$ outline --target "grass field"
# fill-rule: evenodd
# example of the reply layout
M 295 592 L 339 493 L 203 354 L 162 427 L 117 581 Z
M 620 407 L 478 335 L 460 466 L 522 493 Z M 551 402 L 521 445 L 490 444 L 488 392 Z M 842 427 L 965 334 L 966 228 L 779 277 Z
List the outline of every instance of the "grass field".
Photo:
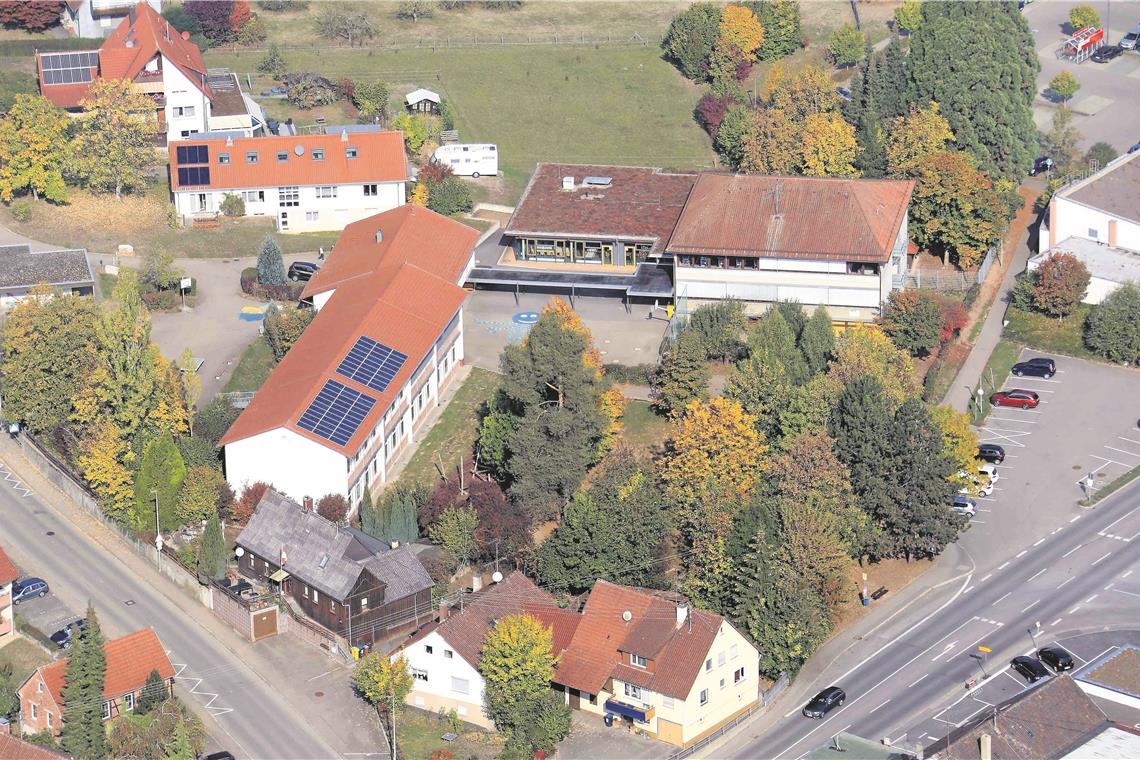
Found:
M 18 637 L 0 649 L 0 665 L 12 666 L 12 683 L 18 686 L 38 667 L 51 661 L 52 657 L 38 644 L 26 639 Z
M 264 338 L 258 336 L 249 345 L 242 356 L 222 392 L 239 392 L 256 391 L 264 384 L 275 364 L 272 351 Z
M 451 730 L 446 721 L 420 710 L 407 709 L 400 712 L 397 718 L 397 740 L 401 755 L 409 760 L 427 760 L 435 750 L 447 750 L 456 760 L 489 760 L 496 757 L 502 746 L 503 739 L 495 734 L 479 732 L 464 732 L 450 745 L 440 737 Z
M 454 103 L 458 114 L 457 125 L 464 142 L 494 142 L 500 146 L 500 168 L 504 175 L 503 201 L 515 201 L 538 161 L 665 166 L 669 168 L 712 167 L 714 156 L 708 139 L 691 115 L 701 92 L 661 59 L 657 45 L 643 47 L 567 48 L 563 47 L 503 48 L 499 47 L 428 50 L 375 51 L 341 48 L 287 51 L 289 70 L 312 70 L 330 78 L 383 79 L 398 96 L 422 85 L 436 90 Z M 254 72 L 262 53 L 210 51 L 207 65 L 228 67 L 237 72 Z M 269 109 L 276 117 L 291 115 L 300 124 L 312 123 L 315 112 L 287 112 L 279 99 Z M 252 77 L 254 94 L 270 85 L 266 78 Z
M 431 486 L 440 476 L 435 464 L 441 459 L 447 467 L 454 467 L 463 456 L 469 465 L 472 451 L 477 435 L 479 409 L 492 398 L 501 378 L 497 373 L 475 367 L 441 415 L 439 419 L 422 440 L 399 477 L 402 483 L 420 483 Z
M 657 453 L 665 439 L 668 426 L 668 419 L 655 413 L 648 402 L 636 400 L 631 400 L 626 404 L 621 421 L 623 427 L 622 439 L 634 448 L 643 449 L 652 453 Z
M 1085 347 L 1083 339 L 1083 327 L 1091 307 L 1087 304 L 1080 304 L 1074 312 L 1062 321 L 1040 314 L 1024 311 L 1011 306 L 1006 316 L 1009 322 L 1003 333 L 1005 337 L 1041 351 L 1057 353 L 1080 358 L 1094 360 L 1098 358 Z

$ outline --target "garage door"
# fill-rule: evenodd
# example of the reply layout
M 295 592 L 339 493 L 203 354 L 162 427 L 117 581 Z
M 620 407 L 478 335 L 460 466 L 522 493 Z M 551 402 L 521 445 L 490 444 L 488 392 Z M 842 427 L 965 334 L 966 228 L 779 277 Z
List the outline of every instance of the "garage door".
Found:
M 264 638 L 276 635 L 278 633 L 277 624 L 277 612 L 276 607 L 268 610 L 255 613 L 253 617 L 253 640 L 257 641 Z

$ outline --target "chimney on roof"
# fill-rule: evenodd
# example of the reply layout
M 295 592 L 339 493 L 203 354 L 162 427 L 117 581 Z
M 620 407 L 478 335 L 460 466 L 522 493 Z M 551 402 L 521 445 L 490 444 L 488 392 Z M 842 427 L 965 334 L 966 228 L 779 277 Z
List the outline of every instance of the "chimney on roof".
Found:
M 382 229 L 377 229 L 375 233 L 375 242 L 378 244 L 382 242 L 383 238 L 383 233 Z
M 342 142 L 347 142 L 348 140 L 348 135 L 347 130 L 342 130 L 341 133 L 340 138 Z
M 231 148 L 234 144 L 232 135 L 226 137 L 226 146 Z
M 575 189 L 575 180 L 573 176 L 564 176 L 562 180 L 562 189 L 565 191 L 571 191 Z
M 439 619 L 441 623 L 447 620 L 449 616 L 450 610 L 450 606 L 446 602 L 441 600 L 439 610 Z
M 988 734 L 982 734 L 979 739 L 980 760 L 992 760 L 992 753 L 991 736 Z
M 313 498 L 310 496 L 304 496 L 302 500 L 302 505 L 305 511 L 313 512 Z
M 676 626 L 679 628 L 689 619 L 689 606 L 685 603 L 679 603 L 676 608 Z
M 188 31 L 184 31 L 182 32 L 181 33 L 181 38 L 188 41 L 189 40 L 191 35 Z
M 167 42 L 171 42 L 170 26 L 169 21 L 166 21 L 164 25 L 164 35 Z

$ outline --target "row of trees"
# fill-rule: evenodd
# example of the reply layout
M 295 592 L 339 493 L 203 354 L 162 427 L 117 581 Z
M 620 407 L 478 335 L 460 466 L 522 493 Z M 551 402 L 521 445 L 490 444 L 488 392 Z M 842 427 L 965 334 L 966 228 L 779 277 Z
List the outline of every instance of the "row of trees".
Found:
M 145 187 L 151 170 L 156 164 L 153 142 L 158 126 L 153 116 L 155 103 L 146 95 L 138 92 L 129 81 L 100 79 L 94 83 L 82 105 L 86 112 L 84 119 L 72 119 L 41 95 L 18 94 L 5 119 L 0 122 L 0 200 L 11 202 L 15 196 L 27 194 L 58 203 L 67 202 L 69 184 L 85 187 L 96 192 L 113 192 L 117 195 Z

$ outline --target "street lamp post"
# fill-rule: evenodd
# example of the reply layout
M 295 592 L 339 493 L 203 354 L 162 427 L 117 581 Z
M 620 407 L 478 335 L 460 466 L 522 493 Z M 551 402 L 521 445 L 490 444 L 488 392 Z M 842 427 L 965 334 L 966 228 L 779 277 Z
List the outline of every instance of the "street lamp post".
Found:
M 1041 626 L 1040 621 L 1035 621 L 1034 627 L 1027 629 L 1033 643 L 1035 652 L 1038 648 L 1038 645 L 1036 639 L 1036 635 L 1040 632 Z
M 163 545 L 160 528 L 159 501 L 157 488 L 151 488 L 155 501 L 156 525 L 156 535 L 155 539 L 156 555 L 156 566 L 160 564 L 160 557 Z

